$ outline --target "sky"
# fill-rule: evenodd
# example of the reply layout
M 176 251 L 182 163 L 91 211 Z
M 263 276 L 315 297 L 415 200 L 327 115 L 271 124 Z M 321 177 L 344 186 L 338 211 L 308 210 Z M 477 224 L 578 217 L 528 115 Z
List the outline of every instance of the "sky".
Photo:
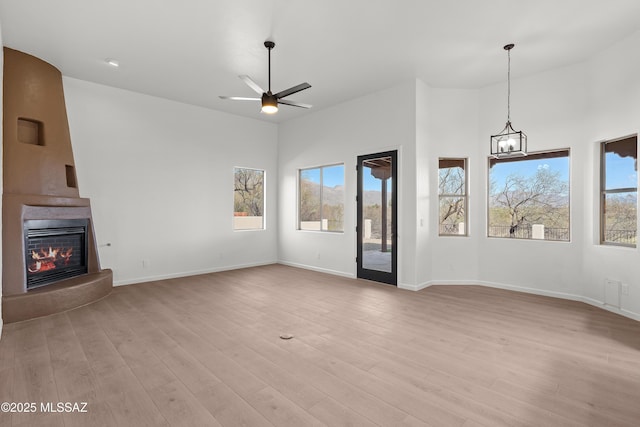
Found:
M 565 157 L 534 160 L 526 160 L 497 164 L 491 169 L 491 175 L 499 186 L 512 173 L 517 172 L 525 176 L 533 176 L 540 167 L 560 172 L 560 177 L 567 181 L 569 177 L 569 159 Z M 615 188 L 638 187 L 638 172 L 634 170 L 634 159 L 630 157 L 621 157 L 614 153 L 607 153 L 607 188 Z M 344 165 L 323 167 L 323 175 L 324 185 L 328 187 L 344 186 Z M 364 175 L 364 191 L 380 191 L 380 181 L 372 176 L 367 168 Z M 307 178 L 312 178 L 315 182 L 319 182 L 319 169 L 309 170 L 310 174 Z
M 344 186 L 344 165 L 334 165 L 332 166 L 326 166 L 322 168 L 322 177 L 324 186 L 332 188 L 336 186 Z M 302 171 L 303 178 L 319 184 L 320 182 L 320 168 L 313 168 L 311 169 L 306 169 Z
M 344 165 L 336 165 L 324 167 L 322 173 L 324 186 L 331 188 L 337 186 L 344 186 L 344 178 L 345 174 L 344 169 Z M 364 191 L 381 191 L 381 181 L 371 175 L 370 168 L 365 168 L 364 179 Z M 303 170 L 303 177 L 313 182 L 320 183 L 320 168 Z M 388 191 L 391 191 L 391 180 L 388 180 Z
M 381 191 L 381 180 L 374 177 L 371 173 L 371 168 L 365 167 L 364 171 L 363 182 L 363 187 L 364 191 Z M 387 182 L 387 190 L 390 194 L 392 187 L 392 181 L 390 178 Z
M 569 161 L 568 157 L 560 157 L 558 158 L 553 158 L 533 160 L 523 160 L 515 162 L 497 163 L 491 169 L 491 179 L 496 181 L 497 188 L 503 187 L 506 179 L 509 175 L 517 173 L 522 176 L 527 177 L 535 175 L 538 169 L 546 169 L 560 172 L 560 178 L 567 182 L 569 178 Z
M 504 183 L 507 176 L 513 173 L 518 173 L 525 177 L 534 175 L 538 169 L 542 168 L 560 172 L 561 179 L 568 180 L 569 174 L 569 159 L 565 157 L 556 158 L 533 160 L 524 160 L 516 162 L 499 163 L 493 166 L 491 172 L 491 177 L 495 180 L 498 187 L 501 187 Z M 621 157 L 614 153 L 607 153 L 606 159 L 607 167 L 607 175 L 606 180 L 608 189 L 615 188 L 637 188 L 638 184 L 638 176 L 635 170 L 635 159 L 628 157 Z
M 328 187 L 344 186 L 344 165 L 336 165 L 323 168 L 323 177 L 324 185 Z
M 607 189 L 618 188 L 637 188 L 638 184 L 638 177 L 637 172 L 635 169 L 635 159 L 628 157 L 621 157 L 614 153 L 607 153 L 606 156 L 607 174 L 606 179 Z

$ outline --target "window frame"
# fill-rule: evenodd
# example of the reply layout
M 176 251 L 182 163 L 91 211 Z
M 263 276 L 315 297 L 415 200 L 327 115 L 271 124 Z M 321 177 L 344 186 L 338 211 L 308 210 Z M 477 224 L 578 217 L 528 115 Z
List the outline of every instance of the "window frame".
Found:
M 345 185 L 346 177 L 346 170 L 344 162 L 339 162 L 335 163 L 325 164 L 319 166 L 315 166 L 300 168 L 297 171 L 297 204 L 296 227 L 296 231 L 311 232 L 344 233 L 344 208 L 346 204 L 346 189 Z M 342 230 L 331 230 L 322 228 L 322 223 L 324 180 L 324 169 L 338 166 L 342 166 L 343 170 L 343 175 L 342 184 L 345 189 L 343 192 L 343 197 L 342 204 L 343 208 L 342 221 Z M 303 171 L 314 170 L 319 168 L 320 174 L 320 180 L 319 184 L 320 188 L 320 229 L 318 230 L 305 229 L 301 228 L 300 208 L 301 204 L 302 178 L 301 176 Z
M 613 242 L 605 240 L 606 226 L 605 215 L 606 195 L 611 194 L 636 192 L 636 240 L 637 238 L 638 208 L 637 196 L 638 190 L 638 177 L 636 180 L 636 187 L 621 187 L 607 190 L 606 173 L 606 144 L 613 143 L 634 138 L 636 139 L 636 163 L 638 159 L 638 141 L 637 134 L 632 134 L 623 137 L 600 142 L 600 185 L 599 228 L 599 243 L 603 246 L 613 246 L 631 248 L 636 248 L 638 244 L 628 243 Z
M 469 165 L 468 157 L 438 157 L 438 191 L 437 189 L 438 196 L 438 237 L 469 237 L 469 216 L 468 212 L 469 204 L 469 193 L 468 195 L 469 186 L 468 179 L 469 175 L 468 171 Z M 464 234 L 456 233 L 444 233 L 441 231 L 440 214 L 440 203 L 443 198 L 462 198 L 464 201 L 463 212 L 464 210 Z M 461 194 L 456 194 L 440 193 L 440 169 L 441 171 L 440 162 L 443 161 L 463 161 L 464 180 L 464 184 L 462 189 L 463 193 Z
M 571 222 L 572 203 L 571 190 L 572 167 L 571 169 L 571 148 L 567 147 L 563 148 L 558 148 L 529 152 L 524 156 L 496 158 L 492 156 L 488 156 L 487 161 L 487 178 L 486 201 L 487 216 L 486 219 L 486 234 L 488 238 L 502 239 L 524 241 L 553 242 L 556 243 L 571 243 L 572 239 Z M 525 161 L 532 156 L 537 157 L 555 153 L 563 153 L 566 152 L 566 156 L 568 162 L 567 171 L 568 181 L 567 185 L 568 207 L 568 224 L 567 228 L 568 236 L 568 240 L 554 239 L 535 239 L 531 237 L 527 238 L 523 238 L 517 237 L 513 238 L 501 236 L 494 236 L 490 235 L 491 219 L 491 206 L 490 202 L 491 196 L 490 192 L 491 188 L 491 168 L 492 162 L 503 163 Z M 565 157 L 565 156 L 557 155 L 552 157 Z
M 242 232 L 261 231 L 266 230 L 266 205 L 267 183 L 266 170 L 261 168 L 249 167 L 233 166 L 233 199 L 232 210 L 233 214 L 232 221 L 232 230 L 235 232 Z M 262 172 L 262 222 L 260 228 L 236 228 L 235 220 L 236 216 L 235 205 L 236 182 L 235 179 L 237 170 L 249 170 Z

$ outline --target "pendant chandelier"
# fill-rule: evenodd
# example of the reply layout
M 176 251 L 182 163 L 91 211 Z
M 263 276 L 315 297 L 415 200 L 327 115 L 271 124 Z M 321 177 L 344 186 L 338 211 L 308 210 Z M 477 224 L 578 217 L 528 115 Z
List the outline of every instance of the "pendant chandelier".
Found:
M 515 44 L 508 44 L 503 47 L 507 51 L 508 59 L 508 65 L 507 118 L 506 125 L 500 133 L 491 136 L 491 155 L 496 158 L 527 156 L 527 136 L 521 131 L 517 131 L 513 129 L 510 119 L 510 52 Z

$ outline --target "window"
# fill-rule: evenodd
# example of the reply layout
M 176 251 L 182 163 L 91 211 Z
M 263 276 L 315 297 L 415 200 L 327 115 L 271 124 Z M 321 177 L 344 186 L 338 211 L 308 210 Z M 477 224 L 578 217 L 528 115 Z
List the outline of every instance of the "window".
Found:
M 264 178 L 265 172 L 262 170 L 243 168 L 234 168 L 234 230 L 249 230 L 264 229 Z
M 300 169 L 299 174 L 299 200 L 298 229 L 305 230 L 343 232 L 344 206 L 344 164 L 305 169 Z
M 439 161 L 439 235 L 467 235 L 467 178 L 466 180 L 467 163 L 466 159 L 448 158 L 441 158 Z
M 568 241 L 570 237 L 569 160 L 569 149 L 547 152 L 529 153 L 526 157 L 494 159 L 490 157 L 489 164 L 488 224 L 488 236 L 510 238 Z
M 638 181 L 637 156 L 637 136 L 602 143 L 601 150 L 601 228 L 601 244 L 621 245 L 635 247 L 637 243 L 637 185 Z

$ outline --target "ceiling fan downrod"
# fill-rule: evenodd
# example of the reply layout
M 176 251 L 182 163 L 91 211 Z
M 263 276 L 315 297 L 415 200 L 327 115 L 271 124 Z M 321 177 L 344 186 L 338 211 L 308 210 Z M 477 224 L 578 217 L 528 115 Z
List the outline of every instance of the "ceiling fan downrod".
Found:
M 271 94 L 271 50 L 275 47 L 275 43 L 272 41 L 266 41 L 265 40 L 264 45 L 268 50 L 268 94 Z

